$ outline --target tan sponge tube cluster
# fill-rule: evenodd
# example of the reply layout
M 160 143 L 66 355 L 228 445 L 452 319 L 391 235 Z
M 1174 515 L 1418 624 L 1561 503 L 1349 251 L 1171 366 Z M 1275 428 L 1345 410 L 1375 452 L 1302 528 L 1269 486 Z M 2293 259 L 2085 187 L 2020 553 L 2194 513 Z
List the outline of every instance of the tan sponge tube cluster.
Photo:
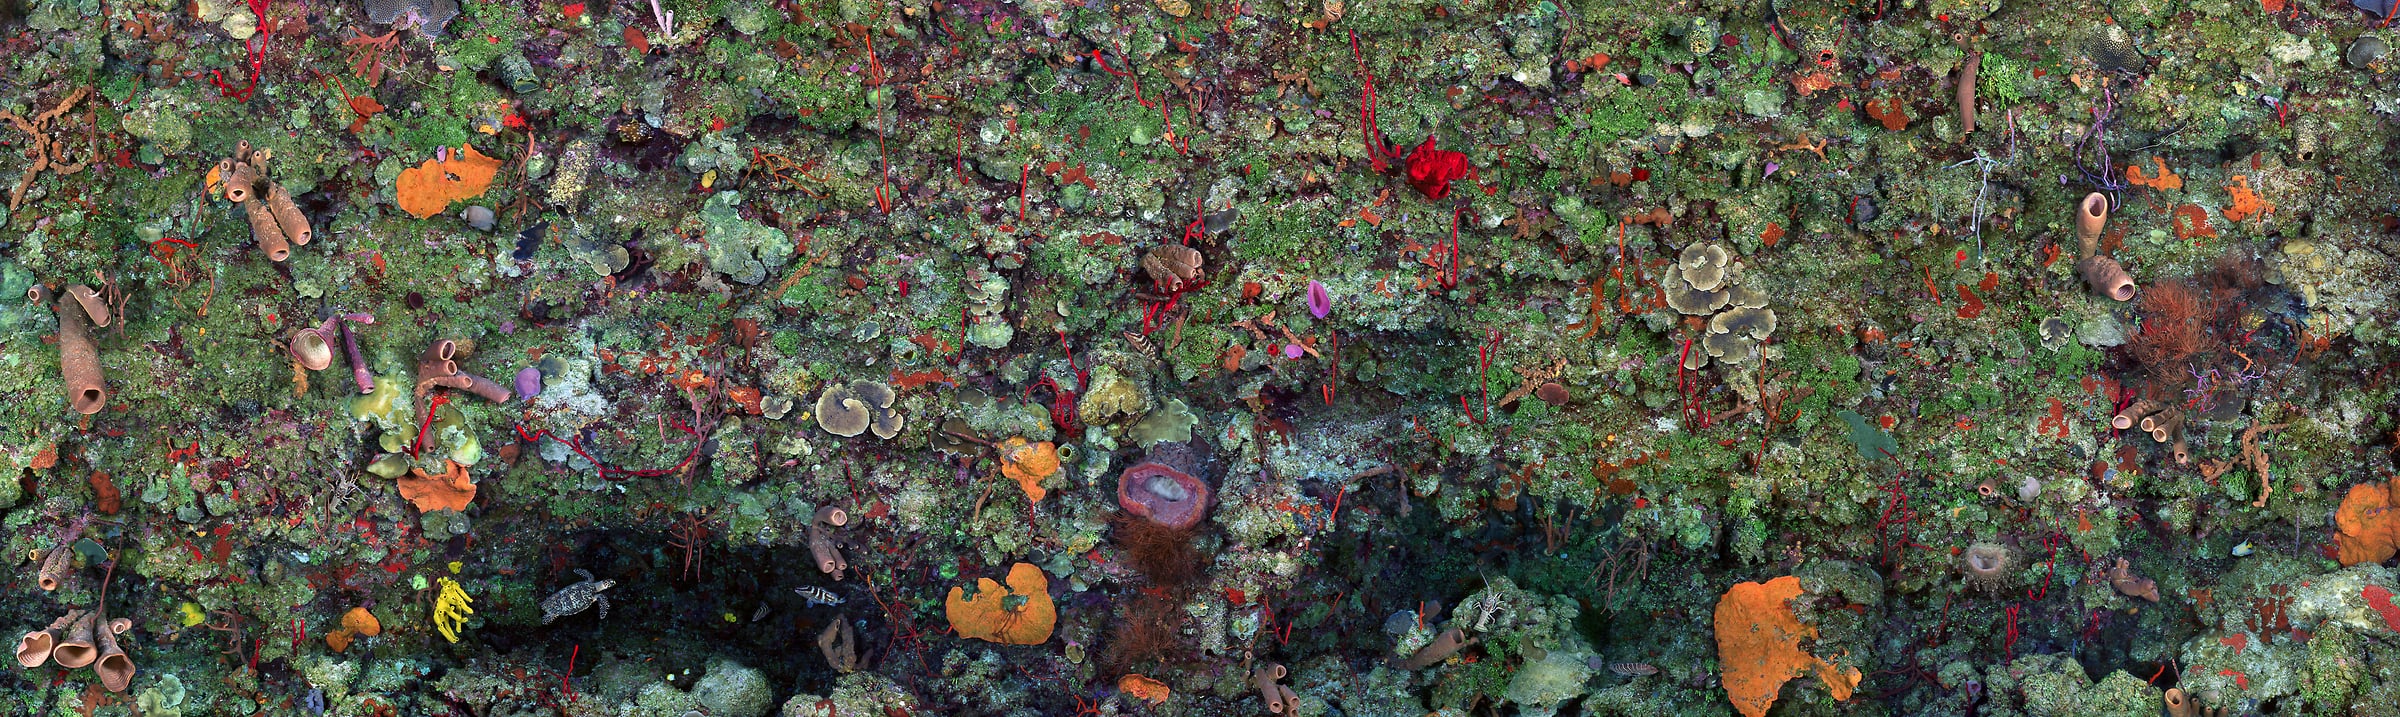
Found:
M 116 637 L 132 628 L 132 621 L 122 617 L 110 619 L 100 610 L 72 609 L 44 629 L 24 633 L 16 650 L 16 657 L 22 667 L 35 668 L 54 659 L 61 668 L 74 669 L 90 666 L 107 691 L 121 693 L 128 689 L 136 668 Z
M 305 216 L 286 189 L 264 177 L 263 165 L 273 154 L 265 150 L 256 150 L 245 140 L 238 143 L 235 156 L 221 160 L 214 173 L 222 180 L 226 199 L 241 206 L 251 227 L 253 238 L 272 261 L 281 262 L 288 258 L 291 246 L 306 246 L 313 238 L 313 233 Z

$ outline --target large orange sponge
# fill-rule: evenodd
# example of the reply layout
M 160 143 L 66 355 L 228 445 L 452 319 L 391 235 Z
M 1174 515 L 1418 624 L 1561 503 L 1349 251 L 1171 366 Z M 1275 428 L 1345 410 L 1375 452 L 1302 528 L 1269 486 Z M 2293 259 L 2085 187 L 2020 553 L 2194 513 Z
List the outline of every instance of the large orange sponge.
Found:
M 2336 513 L 2338 561 L 2345 566 L 2384 561 L 2400 551 L 2400 501 L 2392 482 L 2356 484 L 2350 489 Z
M 451 202 L 480 196 L 489 188 L 500 166 L 500 160 L 482 154 L 470 146 L 462 146 L 458 151 L 450 152 L 448 159 L 429 159 L 419 166 L 403 170 L 394 184 L 399 207 L 422 220 L 445 211 Z
M 978 579 L 973 599 L 965 598 L 964 589 L 955 587 L 950 590 L 946 604 L 946 614 L 954 630 L 962 636 L 1006 644 L 1033 645 L 1046 642 L 1052 634 L 1057 618 L 1056 609 L 1048 590 L 1048 578 L 1040 568 L 1028 563 L 1015 563 L 1007 575 L 1007 589 L 989 578 Z
M 448 469 L 442 474 L 429 474 L 420 468 L 412 469 L 410 474 L 397 479 L 397 486 L 403 498 L 408 500 L 422 511 L 451 510 L 464 511 L 477 494 L 477 486 L 469 477 L 465 466 L 453 461 L 447 461 Z
M 1785 576 L 1762 583 L 1746 582 L 1736 584 L 1721 598 L 1716 608 L 1714 621 L 1724 685 L 1731 703 L 1746 717 L 1763 717 L 1775 701 L 1782 683 L 1813 670 L 1837 700 L 1848 700 L 1862 676 L 1856 668 L 1840 668 L 1799 648 L 1800 640 L 1817 636 L 1816 630 L 1797 621 L 1787 602 L 1803 592 L 1797 577 Z

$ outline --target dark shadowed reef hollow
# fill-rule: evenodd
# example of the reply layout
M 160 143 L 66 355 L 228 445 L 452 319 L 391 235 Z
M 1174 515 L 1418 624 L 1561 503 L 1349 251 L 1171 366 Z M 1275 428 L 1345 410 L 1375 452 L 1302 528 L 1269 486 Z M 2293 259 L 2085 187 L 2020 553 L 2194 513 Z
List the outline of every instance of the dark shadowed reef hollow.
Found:
M 2385 0 L 0 0 L 0 619 L 19 640 L 0 682 L 0 717 L 1209 717 L 2400 716 L 2400 62 Z

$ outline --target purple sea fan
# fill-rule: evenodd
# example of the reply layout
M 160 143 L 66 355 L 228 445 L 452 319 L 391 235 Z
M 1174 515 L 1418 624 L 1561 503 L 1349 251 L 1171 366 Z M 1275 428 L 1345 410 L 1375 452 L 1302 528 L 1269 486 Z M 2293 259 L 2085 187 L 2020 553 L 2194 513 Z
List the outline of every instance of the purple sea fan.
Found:
M 1331 308 L 1331 298 L 1327 289 L 1321 282 L 1311 280 L 1308 286 L 1306 300 L 1311 315 L 1318 319 L 1324 319 L 1329 316 Z

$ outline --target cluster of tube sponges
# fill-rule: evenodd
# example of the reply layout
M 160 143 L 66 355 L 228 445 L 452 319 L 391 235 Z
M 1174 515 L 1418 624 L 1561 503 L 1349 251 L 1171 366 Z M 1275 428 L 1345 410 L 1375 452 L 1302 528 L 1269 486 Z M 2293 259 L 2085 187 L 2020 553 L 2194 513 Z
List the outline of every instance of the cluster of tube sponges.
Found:
M 253 238 L 272 261 L 281 262 L 288 258 L 291 246 L 306 246 L 313 238 L 313 232 L 306 217 L 286 189 L 264 176 L 264 164 L 272 155 L 271 151 L 254 148 L 245 140 L 238 143 L 235 155 L 221 160 L 212 175 L 222 182 L 224 197 L 242 208 L 251 227 Z
M 123 693 L 129 686 L 136 668 L 116 637 L 133 627 L 130 618 L 108 618 L 104 608 L 97 605 L 89 609 L 70 609 L 45 628 L 24 633 L 16 650 L 16 659 L 26 669 L 38 668 L 52 661 L 66 669 L 92 668 L 106 690 Z M 43 555 L 38 572 L 38 583 L 44 591 L 57 591 L 71 574 L 75 549 L 63 541 Z

